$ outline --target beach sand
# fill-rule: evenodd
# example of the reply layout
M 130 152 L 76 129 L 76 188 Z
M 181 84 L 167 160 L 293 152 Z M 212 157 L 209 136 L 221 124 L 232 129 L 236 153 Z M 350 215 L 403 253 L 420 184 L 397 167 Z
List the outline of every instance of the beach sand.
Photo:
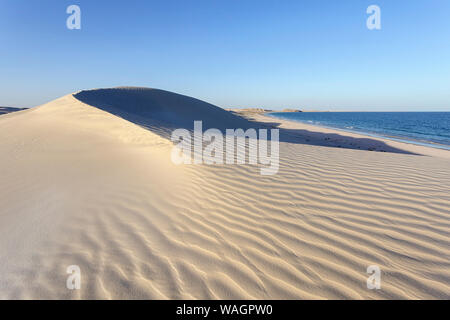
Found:
M 42 106 L 0 116 L 0 299 L 420 299 L 450 299 L 450 152 L 280 120 L 254 113 L 231 113 L 194 99 L 157 90 L 133 88 L 118 88 L 83 92 L 63 97 Z M 257 165 L 174 165 L 170 159 L 173 143 L 166 137 L 176 125 L 187 126 L 194 119 L 226 127 L 256 126 L 280 128 L 280 167 L 277 174 L 263 177 Z M 67 290 L 67 266 L 78 265 L 81 271 L 81 290 Z M 381 269 L 381 289 L 372 291 L 367 288 L 367 268 L 375 264 Z M 151 113 L 128 105 L 146 105 L 147 100 Z

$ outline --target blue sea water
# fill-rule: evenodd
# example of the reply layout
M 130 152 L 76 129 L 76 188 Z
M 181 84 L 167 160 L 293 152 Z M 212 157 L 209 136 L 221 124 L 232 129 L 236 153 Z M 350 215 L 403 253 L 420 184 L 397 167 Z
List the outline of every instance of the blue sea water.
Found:
M 281 113 L 273 112 L 268 115 L 273 117 L 316 125 L 375 136 L 383 137 L 412 143 L 446 149 L 450 150 L 450 112 L 307 112 Z

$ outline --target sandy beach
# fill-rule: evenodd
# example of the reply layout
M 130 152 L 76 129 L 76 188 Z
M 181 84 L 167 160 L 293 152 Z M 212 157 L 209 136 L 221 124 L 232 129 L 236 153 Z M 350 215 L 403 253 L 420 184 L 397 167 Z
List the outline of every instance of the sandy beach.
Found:
M 435 149 L 276 119 L 254 112 L 229 112 L 199 100 L 159 90 L 139 88 L 119 88 L 115 89 L 84 91 L 62 97 L 39 107 L 0 115 L 0 299 L 450 299 L 450 151 Z M 278 174 L 262 177 L 258 165 L 175 165 L 171 160 L 172 142 L 168 137 L 174 128 L 191 126 L 194 120 L 202 120 L 209 128 L 280 128 L 280 160 Z M 81 271 L 81 290 L 67 290 L 67 266 L 78 265 Z M 367 288 L 367 268 L 372 265 L 380 266 L 382 288 L 373 291 Z

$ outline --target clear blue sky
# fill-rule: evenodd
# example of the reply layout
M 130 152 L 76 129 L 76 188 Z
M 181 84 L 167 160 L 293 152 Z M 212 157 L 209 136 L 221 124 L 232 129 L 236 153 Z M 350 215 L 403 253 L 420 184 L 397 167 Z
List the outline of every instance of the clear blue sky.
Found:
M 165 1 L 45 0 L 36 1 L 14 0 L 0 0 L 0 105 L 27 107 L 37 105 L 81 89 L 127 85 L 155 87 L 193 96 L 224 107 L 264 107 L 268 108 L 301 107 L 310 109 L 450 111 L 450 1 L 446 0 L 327 0 L 290 1 L 240 0 L 191 0 Z M 82 30 L 66 29 L 66 8 L 72 4 L 80 5 L 82 13 Z M 382 30 L 369 31 L 366 27 L 366 8 L 372 4 L 380 5 Z

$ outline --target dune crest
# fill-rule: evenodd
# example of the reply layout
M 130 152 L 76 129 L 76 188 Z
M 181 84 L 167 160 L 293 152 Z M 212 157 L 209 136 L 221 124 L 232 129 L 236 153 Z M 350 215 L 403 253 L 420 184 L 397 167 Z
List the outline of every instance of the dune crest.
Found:
M 40 107 L 0 116 L 0 254 L 0 298 L 73 299 L 198 299 L 234 299 L 413 298 L 450 298 L 450 167 L 447 159 L 396 153 L 382 153 L 285 142 L 280 143 L 280 169 L 276 176 L 261 176 L 258 167 L 249 165 L 197 166 L 176 166 L 170 162 L 171 142 L 163 137 L 174 126 L 187 126 L 194 120 L 203 120 L 209 126 L 238 128 L 250 124 L 246 120 L 199 100 L 153 89 L 120 88 L 85 91 L 63 97 Z M 67 266 L 79 265 L 82 277 L 81 290 L 66 289 Z M 377 264 L 382 271 L 381 290 L 367 290 L 367 268 Z
M 74 94 L 74 97 L 84 103 L 103 110 L 153 130 L 160 133 L 162 128 L 169 130 L 176 128 L 182 128 L 193 129 L 194 120 L 202 120 L 204 129 L 212 128 L 216 128 L 220 130 L 224 130 L 228 128 L 246 128 L 251 127 L 251 123 L 244 119 L 209 103 L 194 98 L 171 92 L 158 89 L 135 87 L 120 87 L 116 88 L 88 90 L 84 90 Z

